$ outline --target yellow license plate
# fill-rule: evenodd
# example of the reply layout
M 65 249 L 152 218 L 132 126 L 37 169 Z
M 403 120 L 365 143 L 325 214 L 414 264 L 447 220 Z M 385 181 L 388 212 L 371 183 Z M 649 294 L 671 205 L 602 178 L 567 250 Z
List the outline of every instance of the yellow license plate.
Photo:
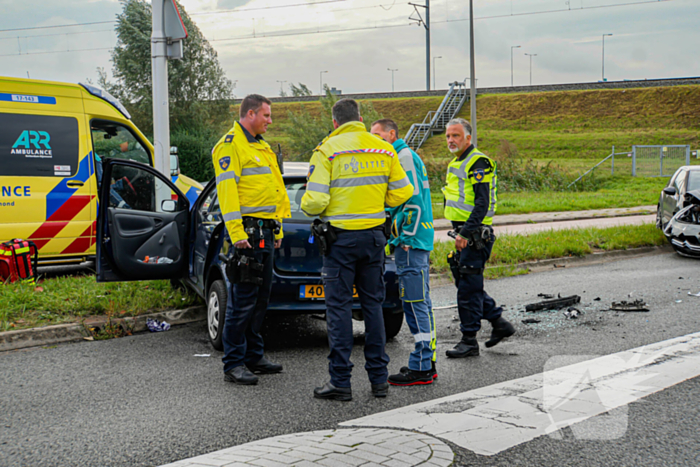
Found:
M 325 293 L 323 285 L 301 285 L 300 288 L 300 298 L 313 299 L 321 299 L 325 298 Z M 353 298 L 359 298 L 355 286 L 353 286 Z

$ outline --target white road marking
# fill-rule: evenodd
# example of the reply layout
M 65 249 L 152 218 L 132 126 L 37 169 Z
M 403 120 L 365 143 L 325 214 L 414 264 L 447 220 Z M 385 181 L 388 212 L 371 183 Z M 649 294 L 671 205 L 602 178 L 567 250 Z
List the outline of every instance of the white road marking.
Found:
M 445 439 L 481 455 L 493 455 L 546 434 L 557 436 L 560 428 L 571 426 L 576 437 L 588 439 L 610 439 L 624 435 L 626 428 L 626 406 L 639 399 L 700 375 L 700 332 L 550 370 L 534 375 L 341 423 L 340 426 L 388 427 L 414 430 Z M 577 432 L 574 425 L 606 412 L 617 418 Z M 616 426 L 615 433 L 610 433 L 610 426 Z

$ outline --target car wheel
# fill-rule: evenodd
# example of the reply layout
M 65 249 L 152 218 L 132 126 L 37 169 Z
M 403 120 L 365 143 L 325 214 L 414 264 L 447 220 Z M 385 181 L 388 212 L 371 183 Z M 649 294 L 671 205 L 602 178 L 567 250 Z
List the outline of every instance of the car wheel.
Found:
M 215 350 L 223 351 L 223 344 L 222 339 L 225 316 L 226 312 L 227 296 L 226 286 L 224 280 L 215 280 L 212 284 L 207 295 L 207 323 L 209 339 Z
M 404 314 L 402 308 L 396 310 L 392 309 L 387 309 L 383 311 L 386 339 L 387 341 L 395 337 L 399 333 L 402 326 L 404 319 Z

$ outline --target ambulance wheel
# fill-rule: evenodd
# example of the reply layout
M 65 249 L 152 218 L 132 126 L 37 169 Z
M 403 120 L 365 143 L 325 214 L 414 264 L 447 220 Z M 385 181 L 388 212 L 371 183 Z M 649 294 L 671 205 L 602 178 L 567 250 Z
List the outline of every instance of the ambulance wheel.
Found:
M 387 341 L 393 338 L 400 332 L 404 319 L 404 315 L 402 307 L 397 309 L 386 309 L 383 311 L 385 328 L 386 339 Z
M 222 280 L 215 280 L 210 287 L 207 296 L 207 319 L 208 335 L 213 348 L 219 351 L 223 351 L 223 346 L 222 337 L 226 311 L 227 298 L 226 283 Z

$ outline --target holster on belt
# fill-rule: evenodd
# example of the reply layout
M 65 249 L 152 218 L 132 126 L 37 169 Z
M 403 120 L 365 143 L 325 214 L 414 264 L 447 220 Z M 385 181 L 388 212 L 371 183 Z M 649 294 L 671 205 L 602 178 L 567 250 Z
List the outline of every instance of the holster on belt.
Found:
M 315 219 L 311 227 L 312 233 L 319 247 L 320 252 L 323 256 L 327 256 L 330 252 L 330 247 L 337 239 L 337 234 L 332 225 L 328 222 L 323 222 L 319 219 Z
M 250 283 L 258 286 L 262 285 L 263 280 L 262 273 L 264 268 L 263 264 L 256 260 L 254 257 L 247 255 L 240 249 L 235 248 L 233 255 L 228 258 L 220 254 L 220 259 L 226 263 L 226 274 L 230 282 L 234 284 Z

